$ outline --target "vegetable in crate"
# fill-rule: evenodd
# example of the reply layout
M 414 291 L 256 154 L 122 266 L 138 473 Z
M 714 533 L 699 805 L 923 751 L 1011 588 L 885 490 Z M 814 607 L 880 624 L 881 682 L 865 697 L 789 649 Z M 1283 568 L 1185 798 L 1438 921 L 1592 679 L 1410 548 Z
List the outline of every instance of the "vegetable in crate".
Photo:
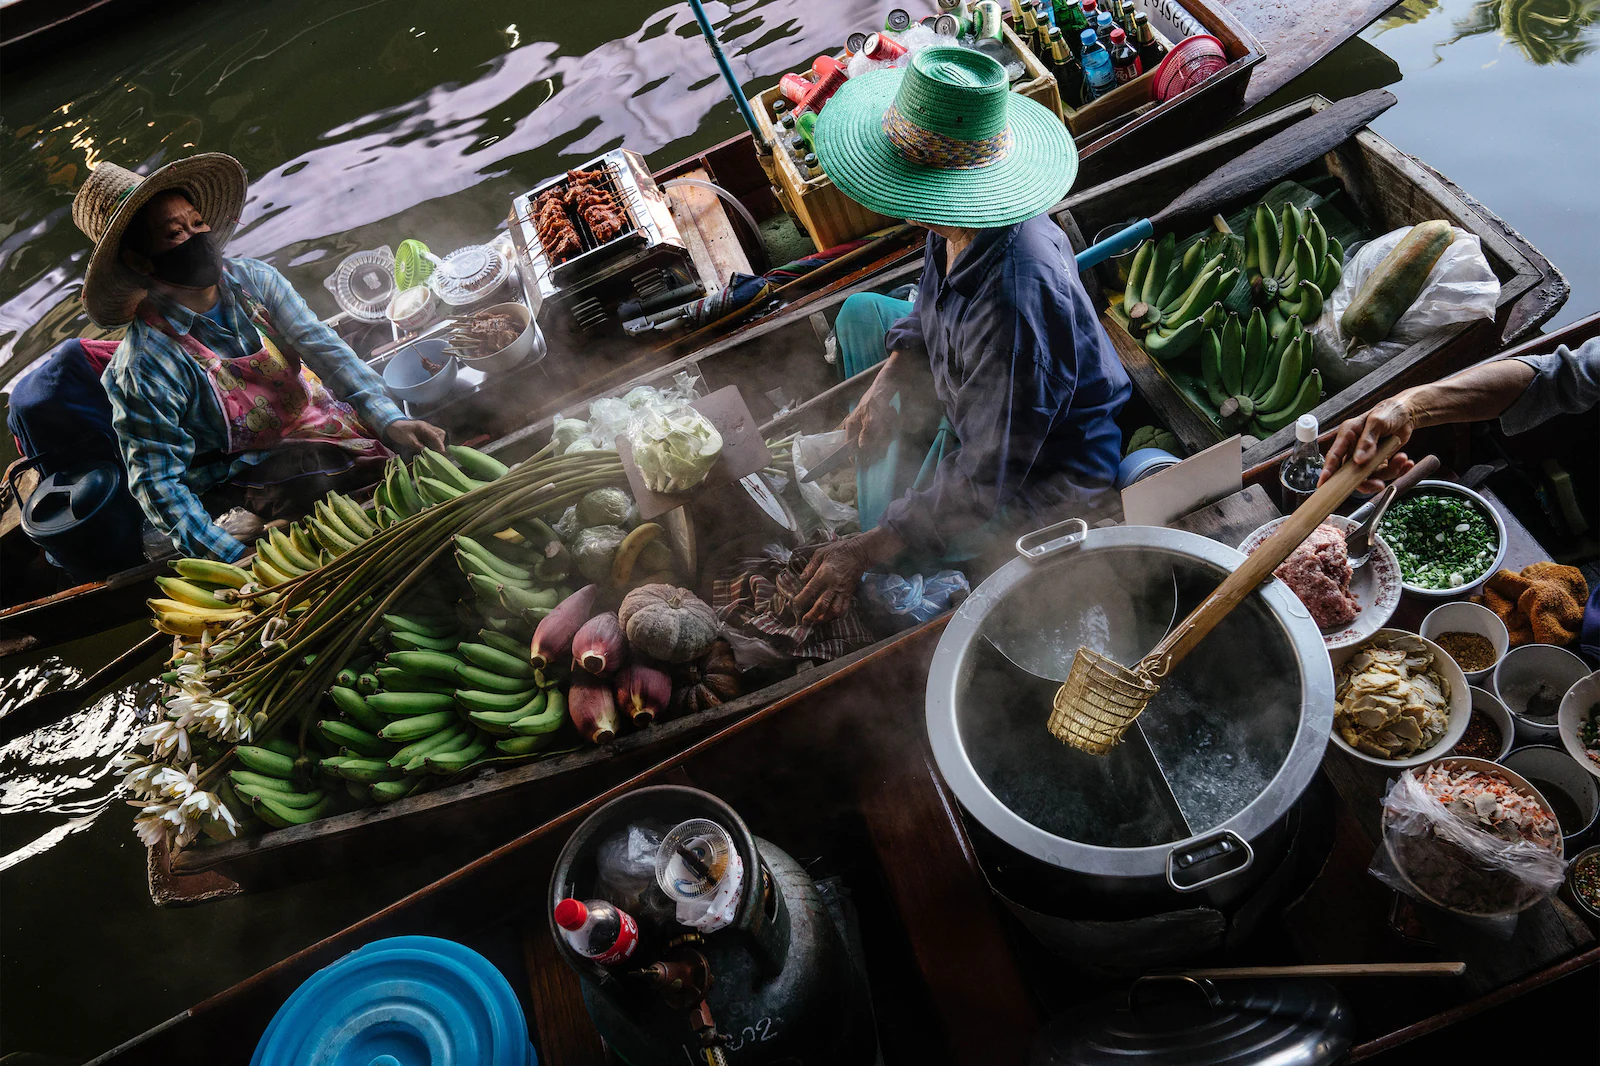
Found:
M 626 523 L 633 507 L 633 501 L 626 492 L 617 488 L 603 488 L 588 493 L 576 505 L 576 519 L 579 529 L 585 529 L 604 525 L 622 526 Z
M 1135 253 L 1124 298 L 1123 311 L 1135 336 L 1141 337 L 1147 350 L 1158 359 L 1170 359 L 1193 349 L 1203 330 L 1215 324 L 1224 313 L 1218 298 L 1231 290 L 1239 271 L 1224 269 L 1222 254 L 1203 260 L 1204 243 L 1197 242 L 1178 260 L 1175 235 L 1168 233 L 1160 241 L 1146 240 Z
M 1418 298 L 1434 266 L 1454 239 L 1451 223 L 1441 220 L 1431 220 L 1414 226 L 1368 277 L 1340 319 L 1340 329 L 1348 335 L 1375 345 L 1387 337 L 1399 320 Z
M 618 615 L 631 645 L 648 657 L 666 663 L 684 663 L 701 657 L 710 649 L 718 634 L 720 624 L 713 609 L 688 590 L 665 584 L 650 584 L 631 591 L 622 601 Z
M 1314 323 L 1322 313 L 1325 296 L 1331 293 L 1342 275 L 1343 248 L 1339 241 L 1328 236 L 1314 210 L 1284 204 L 1280 219 L 1264 202 L 1257 205 L 1247 231 L 1246 267 L 1250 278 L 1253 302 L 1265 312 L 1269 332 L 1275 340 L 1292 319 L 1298 318 L 1301 323 Z
M 1292 318 L 1275 340 L 1270 339 L 1266 318 L 1259 308 L 1253 311 L 1248 326 L 1241 327 L 1237 316 L 1229 316 L 1221 328 L 1206 331 L 1201 346 L 1202 379 L 1209 399 L 1219 412 L 1219 425 L 1227 432 L 1246 430 L 1263 440 L 1315 408 L 1321 397 L 1321 374 L 1311 368 L 1313 337 L 1302 329 L 1298 318 Z
M 615 559 L 620 548 L 627 537 L 627 533 L 619 526 L 607 524 L 582 529 L 572 541 L 571 552 L 577 567 L 584 578 L 592 582 L 604 582 L 609 580 Z

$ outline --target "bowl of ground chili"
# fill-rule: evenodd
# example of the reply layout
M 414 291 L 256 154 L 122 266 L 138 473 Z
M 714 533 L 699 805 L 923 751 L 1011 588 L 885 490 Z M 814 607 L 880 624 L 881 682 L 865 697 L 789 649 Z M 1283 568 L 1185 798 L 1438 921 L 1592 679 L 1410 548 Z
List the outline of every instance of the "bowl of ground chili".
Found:
M 1467 728 L 1461 739 L 1448 753 L 1453 756 L 1478 758 L 1497 762 L 1510 752 L 1514 741 L 1514 721 L 1509 712 L 1493 693 L 1476 687 L 1469 687 L 1471 711 Z
M 1510 647 L 1509 634 L 1504 623 L 1495 613 L 1482 605 L 1465 601 L 1442 604 L 1428 614 L 1419 628 L 1420 635 L 1441 647 L 1461 668 L 1470 683 L 1477 684 L 1485 680 Z

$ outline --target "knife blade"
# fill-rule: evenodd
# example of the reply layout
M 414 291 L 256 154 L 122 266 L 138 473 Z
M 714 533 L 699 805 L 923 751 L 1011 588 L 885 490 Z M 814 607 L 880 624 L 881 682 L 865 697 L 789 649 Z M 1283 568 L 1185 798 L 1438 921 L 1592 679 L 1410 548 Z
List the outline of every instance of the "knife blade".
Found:
M 751 498 L 766 515 L 789 532 L 798 532 L 798 524 L 788 510 L 774 494 L 759 473 L 752 473 L 740 479 L 740 484 Z
M 801 483 L 811 483 L 823 476 L 834 471 L 849 462 L 854 454 L 854 445 L 847 443 L 829 455 L 812 468 L 800 479 Z

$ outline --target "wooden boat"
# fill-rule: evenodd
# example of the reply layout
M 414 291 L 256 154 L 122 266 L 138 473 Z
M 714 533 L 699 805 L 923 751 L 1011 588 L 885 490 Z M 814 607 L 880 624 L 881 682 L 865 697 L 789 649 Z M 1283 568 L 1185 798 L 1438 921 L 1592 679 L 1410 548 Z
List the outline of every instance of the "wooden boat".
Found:
M 874 665 L 902 641 L 932 639 L 939 621 L 870 646 L 856 655 L 748 695 L 722 708 L 634 735 L 606 749 L 588 750 L 478 777 L 390 804 L 213 846 L 191 848 L 171 857 L 152 852 L 151 889 L 158 902 L 172 902 L 279 883 L 407 847 L 426 848 L 428 839 L 458 834 L 469 824 L 508 836 L 529 809 L 553 811 L 589 796 L 646 758 L 659 758 L 669 745 L 682 746 L 711 728 L 802 692 L 821 690 L 851 671 Z M 686 370 L 699 375 L 707 391 L 739 385 L 769 440 L 799 426 L 810 432 L 833 427 L 876 373 L 871 369 L 844 383 L 832 384 L 834 371 L 819 358 L 784 361 L 783 383 L 792 393 L 814 398 L 781 416 L 763 392 L 770 381 L 771 353 L 819 349 L 808 317 L 781 314 L 607 390 L 615 395 L 636 384 L 661 383 Z M 1186 158 L 1072 195 L 1056 215 L 1075 240 L 1107 212 L 1147 213 L 1180 191 L 1198 164 L 1218 165 L 1320 105 L 1314 100 L 1283 109 L 1202 143 Z M 1463 207 L 1451 216 L 1476 232 L 1507 262 L 1527 264 L 1526 284 L 1512 299 L 1519 334 L 1529 331 L 1555 311 L 1566 287 L 1558 272 L 1485 209 Z M 1118 349 L 1136 382 L 1136 398 L 1121 416 L 1125 433 L 1150 422 L 1167 425 L 1194 451 L 1216 438 L 1189 443 L 1180 419 L 1185 415 L 1146 366 L 1150 362 L 1125 333 Z M 1409 377 L 1388 376 L 1363 396 L 1366 406 L 1411 380 L 1431 379 L 1497 347 L 1492 330 L 1469 330 L 1413 360 Z M 1409 159 L 1364 130 L 1333 156 L 1366 160 L 1364 168 L 1390 167 L 1393 200 L 1421 199 L 1444 180 L 1423 169 L 1398 167 Z M 915 278 L 921 264 L 912 260 L 817 300 L 807 308 L 830 319 L 852 291 L 885 290 Z M 502 437 L 488 449 L 509 464 L 530 455 L 548 441 L 553 415 Z M 1254 473 L 1257 483 L 1275 483 L 1275 468 L 1263 466 Z M 1108 319 L 1114 338 L 1121 329 Z
M 800 691 L 637 771 L 587 802 L 538 823 L 535 828 L 365 919 L 228 988 L 93 1061 L 96 1066 L 245 1060 L 278 1006 L 313 972 L 377 938 L 420 934 L 457 939 L 497 962 L 523 1000 L 541 1060 L 563 1066 L 609 1062 L 580 999 L 577 980 L 553 949 L 542 901 L 557 852 L 579 823 L 605 801 L 645 784 L 688 784 L 708 790 L 731 805 L 755 833 L 800 856 L 814 877 L 841 875 L 862 920 L 864 953 L 884 1062 L 1021 1063 L 1048 1016 L 1117 987 L 1082 975 L 1035 943 L 991 894 L 959 807 L 936 772 L 924 740 L 921 683 L 935 645 L 932 627 L 905 635 L 870 670 L 854 671 L 825 690 Z M 1421 915 L 1436 945 L 1419 949 L 1392 936 L 1384 923 L 1393 894 L 1367 874 L 1383 780 L 1334 755 L 1303 802 L 1322 811 L 1293 871 L 1287 904 L 1218 964 L 1307 964 L 1440 959 L 1467 962 L 1463 978 L 1337 982 L 1351 1005 L 1356 1044 L 1347 1061 L 1361 1061 L 1600 962 L 1594 936 L 1559 899 L 1526 913 L 1511 943 L 1485 938 L 1434 914 Z M 1224 541 L 1275 511 L 1254 488 L 1255 499 L 1190 518 L 1193 527 Z
M 0 5 L 0 58 L 13 67 L 46 58 L 56 48 L 105 29 L 115 21 L 126 19 L 148 4 L 149 0 L 5 0 Z
M 1080 156 L 1079 186 L 1097 184 L 1188 145 L 1287 83 L 1336 45 L 1352 37 L 1381 13 L 1381 7 L 1342 0 L 1336 5 L 1285 8 L 1276 0 L 1186 0 L 1185 6 L 1224 44 L 1230 62 L 1212 78 L 1159 105 L 1109 115 L 1089 129 L 1075 127 Z M 666 343 L 620 345 L 608 352 L 582 347 L 583 357 L 568 364 L 572 373 L 553 382 L 542 374 L 528 378 L 522 389 L 497 390 L 494 404 L 469 405 L 459 414 L 470 423 L 468 437 L 497 436 L 641 375 L 723 336 L 745 332 L 779 318 L 804 317 L 817 309 L 817 302 L 851 289 L 890 266 L 914 264 L 897 276 L 915 276 L 921 246 L 901 235 L 882 242 L 781 296 L 787 304 L 774 312 L 764 308 Z M 135 619 L 161 566 L 140 567 L 98 582 L 48 594 L 20 592 L 17 576 L 35 551 L 11 544 L 23 535 L 6 522 L 9 579 L 0 591 L 0 657 L 82 636 Z M 760 222 L 783 210 L 751 135 L 744 134 L 656 172 L 660 181 L 699 174 L 729 190 Z M 759 262 L 758 240 L 735 225 L 717 200 L 695 206 L 710 244 L 728 243 Z M 372 350 L 373 335 L 352 336 L 359 352 Z M 11 7 L 43 7 L 29 0 L 14 0 Z M 515 413 L 515 425 L 492 424 Z M 1084 108 L 1086 125 L 1098 112 Z

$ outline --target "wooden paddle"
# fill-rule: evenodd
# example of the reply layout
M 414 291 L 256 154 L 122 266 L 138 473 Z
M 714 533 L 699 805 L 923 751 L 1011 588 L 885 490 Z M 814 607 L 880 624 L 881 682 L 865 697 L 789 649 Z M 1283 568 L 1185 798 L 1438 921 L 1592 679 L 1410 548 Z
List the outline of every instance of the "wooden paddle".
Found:
M 1290 173 L 1339 146 L 1397 101 L 1387 90 L 1375 89 L 1333 104 L 1239 155 L 1194 185 L 1159 212 L 1124 229 L 1077 254 L 1076 261 L 1080 272 L 1133 248 L 1159 230 L 1173 229 L 1176 222 L 1191 218 L 1207 218 L 1232 201 L 1277 183 Z
M 21 704 L 0 719 L 0 744 L 7 743 L 32 731 L 55 723 L 74 711 L 92 697 L 158 652 L 171 650 L 172 636 L 157 631 L 125 651 L 77 685 L 40 695 Z

